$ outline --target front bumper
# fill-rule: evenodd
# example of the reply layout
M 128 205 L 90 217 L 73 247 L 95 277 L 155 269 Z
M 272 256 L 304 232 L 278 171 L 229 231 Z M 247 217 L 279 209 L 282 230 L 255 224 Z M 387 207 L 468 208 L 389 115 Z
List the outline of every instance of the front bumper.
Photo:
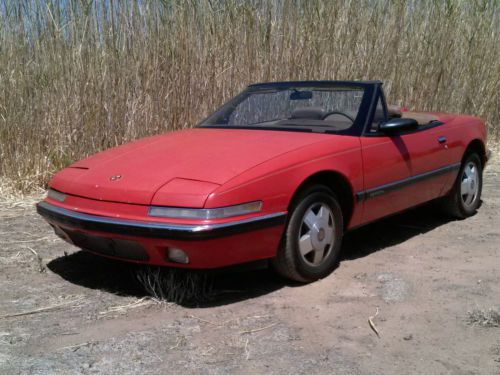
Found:
M 193 268 L 213 268 L 273 257 L 278 247 L 287 213 L 281 212 L 222 223 L 204 224 L 174 224 L 149 221 L 129 220 L 88 214 L 70 210 L 43 201 L 37 204 L 37 212 L 53 226 L 56 234 L 75 245 L 100 255 L 135 262 Z M 170 262 L 166 255 L 168 248 L 180 248 L 188 254 L 190 261 L 187 265 Z

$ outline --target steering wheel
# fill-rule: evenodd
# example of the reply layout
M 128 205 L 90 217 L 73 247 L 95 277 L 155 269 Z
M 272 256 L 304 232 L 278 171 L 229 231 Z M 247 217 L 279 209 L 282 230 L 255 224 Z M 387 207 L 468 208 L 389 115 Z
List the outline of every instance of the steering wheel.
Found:
M 329 111 L 331 112 L 327 112 L 324 116 L 323 114 L 322 120 L 324 120 L 328 117 L 335 114 L 343 116 L 350 120 L 350 121 L 354 123 L 354 119 L 350 116 L 342 112 L 338 111 Z

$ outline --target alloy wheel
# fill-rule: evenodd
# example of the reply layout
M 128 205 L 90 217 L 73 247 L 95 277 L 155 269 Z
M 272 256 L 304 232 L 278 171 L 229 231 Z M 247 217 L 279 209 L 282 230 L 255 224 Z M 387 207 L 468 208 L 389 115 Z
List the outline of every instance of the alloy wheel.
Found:
M 325 203 L 314 203 L 305 211 L 298 237 L 300 254 L 305 263 L 311 266 L 317 267 L 323 263 L 330 253 L 333 247 L 335 241 L 334 230 L 334 223 L 332 210 Z
M 468 207 L 472 206 L 474 204 L 478 194 L 479 184 L 479 180 L 478 169 L 474 162 L 469 161 L 463 170 L 461 181 L 460 191 L 462 199 L 463 204 Z

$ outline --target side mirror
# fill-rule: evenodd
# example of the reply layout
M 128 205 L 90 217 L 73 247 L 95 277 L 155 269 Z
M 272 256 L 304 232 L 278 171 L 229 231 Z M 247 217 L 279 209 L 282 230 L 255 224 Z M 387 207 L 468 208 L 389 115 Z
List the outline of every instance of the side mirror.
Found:
M 415 119 L 407 118 L 393 118 L 388 121 L 384 123 L 380 124 L 379 129 L 381 132 L 388 133 L 396 133 L 404 131 L 416 129 L 418 127 L 418 123 Z

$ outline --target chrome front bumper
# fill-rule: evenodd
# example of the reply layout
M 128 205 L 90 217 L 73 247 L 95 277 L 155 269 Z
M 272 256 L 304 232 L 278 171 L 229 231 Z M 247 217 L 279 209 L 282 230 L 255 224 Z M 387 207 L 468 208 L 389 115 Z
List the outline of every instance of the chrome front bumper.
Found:
M 130 236 L 159 238 L 181 240 L 200 240 L 221 237 L 274 226 L 284 224 L 287 216 L 287 212 L 281 212 L 249 218 L 214 224 L 186 225 L 121 219 L 87 214 L 69 210 L 51 204 L 46 202 L 41 202 L 36 205 L 37 212 L 51 224 L 69 228 L 125 235 Z

